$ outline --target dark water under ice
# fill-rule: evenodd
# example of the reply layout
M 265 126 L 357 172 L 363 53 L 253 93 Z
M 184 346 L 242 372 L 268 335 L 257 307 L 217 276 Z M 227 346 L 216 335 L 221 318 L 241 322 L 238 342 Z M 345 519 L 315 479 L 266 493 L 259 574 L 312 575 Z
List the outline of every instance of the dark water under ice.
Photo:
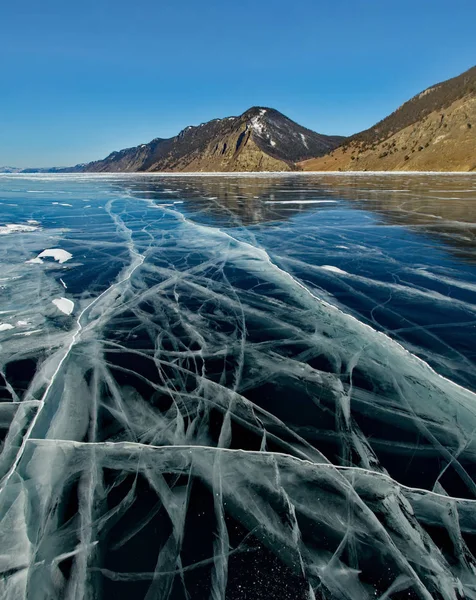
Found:
M 476 177 L 459 175 L 298 175 L 288 176 L 92 176 L 0 175 L 0 522 L 0 598 L 7 600 L 164 600 L 445 599 L 476 598 Z

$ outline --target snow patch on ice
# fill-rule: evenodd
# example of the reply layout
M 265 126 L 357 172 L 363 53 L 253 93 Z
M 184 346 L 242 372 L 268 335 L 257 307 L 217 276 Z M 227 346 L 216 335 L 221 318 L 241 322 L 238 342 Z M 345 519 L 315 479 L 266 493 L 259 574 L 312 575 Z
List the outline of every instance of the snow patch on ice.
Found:
M 8 323 L 0 323 L 0 332 L 3 331 L 14 329 L 14 326 Z
M 26 263 L 31 264 L 43 264 L 43 262 L 41 258 L 35 257 L 35 258 L 27 260 Z
M 349 274 L 345 271 L 337 267 L 330 265 L 323 265 L 322 264 L 321 269 L 339 274 L 346 275 L 348 275 Z
M 43 262 L 41 258 L 51 257 L 55 260 L 61 264 L 71 259 L 73 256 L 71 253 L 63 249 L 57 248 L 50 249 L 46 249 L 39 254 L 35 259 L 32 259 L 26 262 L 33 263 L 39 263 Z
M 33 225 L 17 224 L 5 224 L 4 226 L 0 226 L 0 235 L 6 235 L 14 233 L 29 232 L 38 230 L 38 227 Z
M 62 312 L 67 315 L 69 315 L 73 312 L 74 306 L 74 302 L 66 298 L 62 297 L 61 298 L 57 298 L 52 300 L 52 303 Z

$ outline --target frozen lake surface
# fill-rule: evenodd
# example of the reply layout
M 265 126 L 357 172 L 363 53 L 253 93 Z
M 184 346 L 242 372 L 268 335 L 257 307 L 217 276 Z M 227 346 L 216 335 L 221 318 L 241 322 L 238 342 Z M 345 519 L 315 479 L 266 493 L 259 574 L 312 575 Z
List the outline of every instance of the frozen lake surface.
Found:
M 176 176 L 0 175 L 0 479 L 0 599 L 5 600 L 273 600 L 460 599 L 476 597 L 476 175 L 265 175 L 255 176 Z

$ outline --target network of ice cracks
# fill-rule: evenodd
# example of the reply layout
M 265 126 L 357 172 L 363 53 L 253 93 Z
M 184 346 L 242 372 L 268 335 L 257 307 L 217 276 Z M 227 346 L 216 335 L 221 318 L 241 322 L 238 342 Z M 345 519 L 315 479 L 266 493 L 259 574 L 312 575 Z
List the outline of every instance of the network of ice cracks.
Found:
M 476 533 L 476 487 L 474 479 L 476 414 L 476 395 L 439 375 L 402 346 L 325 301 L 318 294 L 278 265 L 245 227 L 240 235 L 186 218 L 177 207 L 113 194 L 103 202 L 109 229 L 116 239 L 104 253 L 104 261 L 122 257 L 114 279 L 99 293 L 79 297 L 69 326 L 50 328 L 44 335 L 2 338 L 1 370 L 13 400 L 0 405 L 1 425 L 8 430 L 0 458 L 0 598 L 7 600 L 122 598 L 167 599 L 284 598 L 363 599 L 438 598 L 449 600 L 476 598 L 476 564 L 470 549 Z M 9 236 L 11 268 L 22 280 L 11 303 L 36 303 L 59 292 L 47 271 L 36 265 L 14 267 L 16 256 L 31 256 Z M 8 363 L 25 358 L 36 361 L 37 369 L 21 395 L 8 383 Z M 406 485 L 400 476 L 409 460 L 422 475 L 422 485 Z M 102 245 L 100 229 L 88 231 L 91 246 Z

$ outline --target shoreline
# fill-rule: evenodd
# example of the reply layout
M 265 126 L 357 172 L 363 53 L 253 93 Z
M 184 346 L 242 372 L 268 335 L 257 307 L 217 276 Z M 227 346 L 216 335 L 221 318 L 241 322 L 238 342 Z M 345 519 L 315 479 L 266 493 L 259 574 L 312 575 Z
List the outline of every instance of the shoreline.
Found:
M 58 173 L 0 173 L 0 177 L 6 177 L 21 178 L 32 177 L 37 178 L 42 177 L 65 178 L 73 176 L 87 178 L 85 177 L 102 178 L 118 176 L 125 177 L 147 176 L 158 177 L 272 177 L 295 176 L 354 176 L 360 177 L 365 176 L 411 176 L 476 176 L 476 171 L 277 171 L 233 172 L 229 171 L 225 172 L 211 172 L 100 172 L 80 172 Z

